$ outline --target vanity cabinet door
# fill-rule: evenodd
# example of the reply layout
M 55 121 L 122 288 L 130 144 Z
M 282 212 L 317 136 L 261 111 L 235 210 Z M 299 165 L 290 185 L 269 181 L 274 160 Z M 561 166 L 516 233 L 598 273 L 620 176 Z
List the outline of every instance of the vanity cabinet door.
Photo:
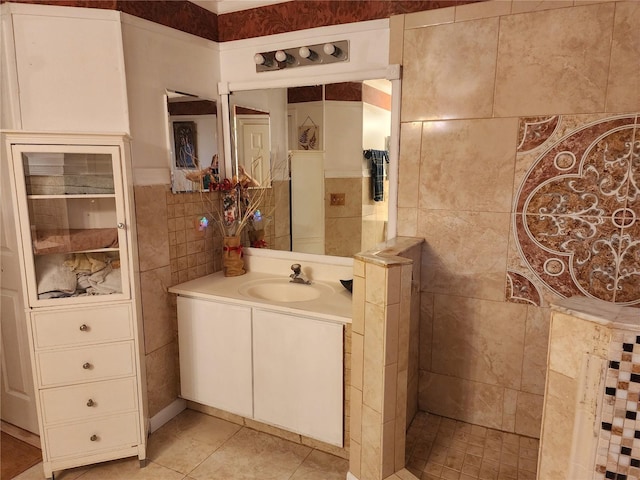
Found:
M 251 348 L 251 308 L 179 296 L 177 301 L 181 394 L 183 398 L 251 418 L 253 416 Z
M 343 446 L 343 325 L 264 310 L 254 309 L 253 318 L 254 390 L 254 418 L 337 446 Z

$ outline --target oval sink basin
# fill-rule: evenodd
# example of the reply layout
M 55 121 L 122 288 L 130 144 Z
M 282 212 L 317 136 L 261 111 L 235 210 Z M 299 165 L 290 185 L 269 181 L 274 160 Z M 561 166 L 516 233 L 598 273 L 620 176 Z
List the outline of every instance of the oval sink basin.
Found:
M 314 300 L 325 294 L 330 293 L 334 290 L 327 285 L 315 282 L 309 285 L 292 283 L 286 279 L 267 279 L 269 280 L 257 281 L 243 286 L 238 290 L 241 294 L 255 299 L 286 303 L 295 302 L 302 302 Z

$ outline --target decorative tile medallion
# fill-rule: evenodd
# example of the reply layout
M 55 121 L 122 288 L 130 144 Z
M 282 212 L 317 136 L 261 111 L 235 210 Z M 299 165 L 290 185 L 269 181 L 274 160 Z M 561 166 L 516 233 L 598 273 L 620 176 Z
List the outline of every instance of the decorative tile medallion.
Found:
M 565 129 L 562 136 L 557 134 L 566 118 L 560 116 L 521 118 L 518 155 L 536 153 L 514 197 L 515 215 L 513 229 L 518 253 L 531 274 L 557 295 L 564 297 L 580 295 L 625 305 L 640 306 L 640 122 L 637 114 L 629 114 L 600 119 Z M 510 271 L 506 283 L 513 284 L 513 275 Z M 512 291 L 506 295 L 511 302 L 516 295 Z M 529 302 L 536 302 L 535 298 L 526 297 Z M 575 122 L 576 117 L 567 117 Z

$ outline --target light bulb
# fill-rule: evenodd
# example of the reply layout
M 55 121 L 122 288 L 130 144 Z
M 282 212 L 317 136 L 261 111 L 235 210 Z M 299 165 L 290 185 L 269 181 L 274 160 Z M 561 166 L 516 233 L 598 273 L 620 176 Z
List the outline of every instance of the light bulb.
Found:
M 283 62 L 289 63 L 293 63 L 294 59 L 293 57 L 282 50 L 278 50 L 275 54 L 275 58 L 278 62 L 282 63 Z
M 341 56 L 342 52 L 341 49 L 340 49 L 333 44 L 331 43 L 327 43 L 323 45 L 323 50 L 325 54 L 330 55 L 337 57 Z
M 258 53 L 257 52 L 254 56 L 254 61 L 256 65 L 263 65 L 266 63 L 266 59 L 265 58 L 262 54 Z
M 299 53 L 300 57 L 313 61 L 317 58 L 317 53 L 307 47 L 302 47 L 299 49 Z

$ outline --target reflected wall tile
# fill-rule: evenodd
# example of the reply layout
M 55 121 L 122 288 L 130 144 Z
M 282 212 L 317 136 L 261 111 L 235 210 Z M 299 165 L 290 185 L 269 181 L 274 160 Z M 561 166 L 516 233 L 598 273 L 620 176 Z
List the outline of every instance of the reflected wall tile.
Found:
M 325 218 L 325 254 L 337 256 L 352 256 L 361 251 L 362 223 L 361 216 L 350 218 Z
M 420 208 L 439 210 L 452 210 L 509 212 L 511 207 L 516 148 L 516 141 L 518 130 L 518 119 L 514 118 L 500 119 L 457 120 L 424 123 L 423 129 L 420 172 Z
M 524 355 L 522 373 L 522 383 L 521 390 L 526 392 L 543 395 L 544 394 L 548 348 L 550 312 L 548 308 L 540 308 L 532 306 L 527 306 L 527 312 L 526 329 L 524 347 Z
M 496 78 L 496 94 L 493 114 L 500 117 L 523 115 L 536 115 L 552 113 L 584 113 L 604 110 L 610 46 L 608 39 L 612 36 L 614 4 L 595 5 L 501 17 Z M 575 52 L 585 52 L 578 56 Z M 572 25 L 581 25 L 574 29 Z
M 519 390 L 521 381 L 527 306 L 518 304 L 480 300 L 441 295 L 436 295 L 434 305 L 432 371 L 439 373 Z
M 536 438 L 540 438 L 540 434 L 542 422 L 542 413 L 544 400 L 543 395 L 533 394 L 522 392 L 518 392 L 518 399 L 516 416 L 515 433 Z
M 325 217 L 330 218 L 336 218 L 341 217 L 343 218 L 360 217 L 362 213 L 362 185 L 363 183 L 360 178 L 325 178 Z M 331 205 L 330 200 L 332 194 L 344 194 L 345 198 L 345 204 L 339 206 Z
M 498 429 L 502 428 L 502 416 L 504 388 L 471 381 L 422 371 L 420 378 L 419 405 L 421 410 L 451 418 L 457 419 L 477 425 Z
M 169 254 L 169 233 L 166 200 L 168 186 L 163 185 L 154 186 L 138 186 L 134 188 L 137 234 L 137 239 L 140 271 L 145 271 L 169 265 L 170 261 Z
M 401 123 L 400 139 L 399 174 L 399 184 L 403 186 L 398 191 L 398 207 L 418 207 L 418 198 L 420 174 L 420 162 L 422 131 L 422 122 Z
M 418 235 L 425 238 L 426 243 L 422 261 L 422 289 L 427 292 L 448 294 L 453 291 L 462 296 L 494 300 L 498 301 L 504 299 L 504 282 L 505 278 L 509 228 L 509 213 L 457 212 L 426 210 L 420 210 Z
M 442 25 L 405 31 L 403 78 L 402 121 L 407 122 L 416 120 L 491 117 L 492 111 L 499 19 L 494 18 Z
M 144 328 L 144 336 L 145 352 L 150 353 L 164 345 L 168 344 L 176 338 L 177 328 L 175 307 L 171 301 L 170 294 L 166 291 L 172 280 L 170 266 L 164 267 L 140 273 L 140 283 Z
M 625 2 L 616 2 L 615 7 L 615 14 L 613 32 L 613 38 L 607 92 L 606 112 L 617 112 L 636 111 L 640 110 L 640 61 L 640 35 L 638 35 L 638 26 L 640 22 L 640 4 L 636 1 L 629 1 Z

